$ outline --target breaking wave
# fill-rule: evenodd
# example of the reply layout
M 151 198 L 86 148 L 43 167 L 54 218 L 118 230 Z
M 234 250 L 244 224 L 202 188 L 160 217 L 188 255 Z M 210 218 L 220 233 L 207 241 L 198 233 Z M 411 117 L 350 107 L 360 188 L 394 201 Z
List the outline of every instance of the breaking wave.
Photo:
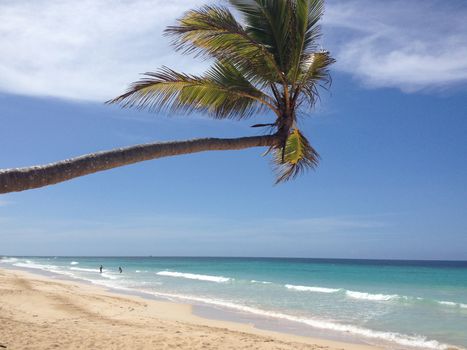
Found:
M 388 294 L 374 294 L 362 292 L 352 291 L 347 290 L 345 293 L 347 297 L 357 299 L 375 301 L 383 301 L 396 300 L 405 297 L 402 297 L 396 294 L 386 295 Z
M 219 276 L 205 275 L 199 274 L 185 273 L 177 272 L 165 271 L 161 271 L 156 273 L 157 275 L 164 276 L 182 278 L 196 280 L 213 282 L 220 283 L 224 283 L 229 281 L 232 279 L 227 277 Z
M 295 285 L 287 284 L 284 286 L 288 289 L 299 291 L 313 292 L 322 293 L 335 293 L 340 291 L 340 289 L 331 288 L 319 287 L 311 286 L 307 286 Z
M 458 303 L 449 301 L 437 301 L 438 304 L 444 305 L 452 307 L 458 307 L 464 309 L 464 308 L 467 309 L 467 304 L 462 303 Z
M 250 282 L 252 283 L 265 284 L 272 284 L 272 282 L 266 281 L 251 280 Z

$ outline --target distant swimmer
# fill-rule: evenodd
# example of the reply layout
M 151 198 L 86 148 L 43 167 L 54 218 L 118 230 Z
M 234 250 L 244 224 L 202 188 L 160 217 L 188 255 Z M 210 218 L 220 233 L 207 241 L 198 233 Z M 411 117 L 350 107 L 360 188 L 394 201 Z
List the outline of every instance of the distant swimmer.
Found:
M 119 272 L 122 273 L 123 271 L 121 267 L 119 267 Z
M 103 270 L 103 268 L 102 264 L 99 269 L 100 271 L 101 274 Z

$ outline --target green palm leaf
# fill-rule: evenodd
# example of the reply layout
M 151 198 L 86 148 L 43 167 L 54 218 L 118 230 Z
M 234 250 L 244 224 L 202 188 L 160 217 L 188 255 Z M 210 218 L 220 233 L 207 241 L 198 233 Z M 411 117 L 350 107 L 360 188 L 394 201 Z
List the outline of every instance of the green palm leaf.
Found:
M 230 0 L 230 2 L 238 11 L 244 15 L 245 21 L 247 26 L 246 31 L 252 39 L 265 47 L 274 57 L 276 63 L 282 72 L 288 72 L 288 60 L 290 45 L 290 23 L 292 16 L 289 5 L 290 1 L 280 0 Z
M 276 180 L 276 184 L 278 183 L 287 181 L 295 177 L 306 170 L 317 166 L 319 162 L 319 154 L 318 154 L 299 130 L 296 127 L 287 138 L 284 148 L 277 148 L 275 151 L 275 160 L 277 177 Z
M 313 52 L 317 51 L 317 40 L 321 37 L 320 27 L 318 23 L 324 12 L 324 0 L 296 0 L 293 5 L 295 14 L 293 23 L 291 25 L 293 32 L 294 42 L 294 46 L 291 52 L 291 71 L 289 72 L 290 80 L 295 83 L 297 79 L 298 75 L 301 71 L 301 66 L 308 61 L 309 52 Z
M 126 93 L 108 102 L 109 103 L 118 103 L 123 107 L 135 107 L 152 111 L 163 111 L 168 110 L 186 113 L 197 111 L 207 112 L 211 116 L 215 118 L 246 118 L 256 113 L 262 112 L 267 107 L 272 108 L 269 97 L 252 85 L 233 65 L 219 61 L 201 77 L 177 72 L 165 67 L 154 73 L 145 73 L 146 77 L 133 84 Z
M 319 96 L 318 88 L 321 87 L 326 88 L 330 85 L 331 81 L 329 66 L 333 64 L 335 61 L 327 51 L 322 51 L 305 54 L 300 69 L 300 73 L 297 80 L 297 84 L 295 94 L 297 97 L 300 93 L 306 98 L 310 105 L 314 104 Z
M 208 55 L 220 60 L 228 61 L 248 73 L 248 79 L 265 82 L 282 80 L 282 74 L 271 54 L 264 45 L 254 40 L 227 8 L 218 6 L 205 6 L 198 10 L 191 10 L 178 20 L 178 25 L 167 27 L 165 33 L 173 38 L 173 43 L 176 49 L 186 53 L 193 53 L 197 55 Z

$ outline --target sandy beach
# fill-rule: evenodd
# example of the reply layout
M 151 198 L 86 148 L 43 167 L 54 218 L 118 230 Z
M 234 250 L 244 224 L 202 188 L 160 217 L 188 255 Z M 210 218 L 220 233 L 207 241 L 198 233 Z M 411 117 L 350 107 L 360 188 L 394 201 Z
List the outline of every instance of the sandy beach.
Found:
M 15 349 L 255 349 L 290 349 L 373 350 L 378 349 L 370 346 L 344 343 L 259 330 L 250 325 L 204 319 L 192 314 L 190 305 L 148 300 L 135 296 L 120 295 L 91 285 L 70 281 L 53 279 L 23 271 L 0 270 L 0 348 Z

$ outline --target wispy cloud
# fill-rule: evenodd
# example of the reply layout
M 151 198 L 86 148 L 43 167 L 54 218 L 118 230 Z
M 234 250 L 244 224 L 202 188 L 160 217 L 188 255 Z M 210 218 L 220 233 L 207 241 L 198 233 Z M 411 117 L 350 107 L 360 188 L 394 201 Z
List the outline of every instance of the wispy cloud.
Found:
M 198 0 L 179 0 L 175 1 L 155 0 L 116 1 L 110 0 L 95 1 L 91 0 L 72 1 L 58 0 L 30 0 L 8 1 L 0 2 L 0 90 L 16 93 L 32 95 L 51 96 L 75 99 L 103 101 L 125 91 L 129 83 L 138 79 L 138 74 L 155 69 L 164 64 L 180 69 L 189 66 L 192 71 L 197 69 L 191 60 L 179 56 L 174 60 L 175 55 L 169 47 L 169 39 L 161 36 L 163 29 L 188 9 L 203 2 Z
M 467 82 L 467 7 L 464 1 L 439 1 L 435 0 L 419 1 L 394 0 L 390 1 L 371 0 L 334 0 L 329 3 L 324 20 L 324 26 L 327 32 L 326 40 L 337 58 L 336 69 L 349 73 L 370 87 L 395 87 L 409 92 L 425 89 L 439 89 Z
M 190 72 L 198 72 L 204 69 L 206 63 L 176 54 L 170 47 L 168 38 L 162 37 L 162 31 L 187 9 L 214 2 L 210 0 L 135 0 L 131 1 L 95 0 L 72 1 L 58 0 L 7 0 L 0 3 L 0 91 L 30 95 L 51 96 L 73 99 L 103 101 L 124 91 L 129 83 L 138 79 L 138 74 L 164 65 Z M 330 0 L 324 17 L 325 47 L 330 48 L 338 60 L 335 69 L 349 73 L 369 87 L 394 87 L 409 91 L 467 83 L 467 9 L 463 1 L 450 1 L 428 0 L 424 1 Z

